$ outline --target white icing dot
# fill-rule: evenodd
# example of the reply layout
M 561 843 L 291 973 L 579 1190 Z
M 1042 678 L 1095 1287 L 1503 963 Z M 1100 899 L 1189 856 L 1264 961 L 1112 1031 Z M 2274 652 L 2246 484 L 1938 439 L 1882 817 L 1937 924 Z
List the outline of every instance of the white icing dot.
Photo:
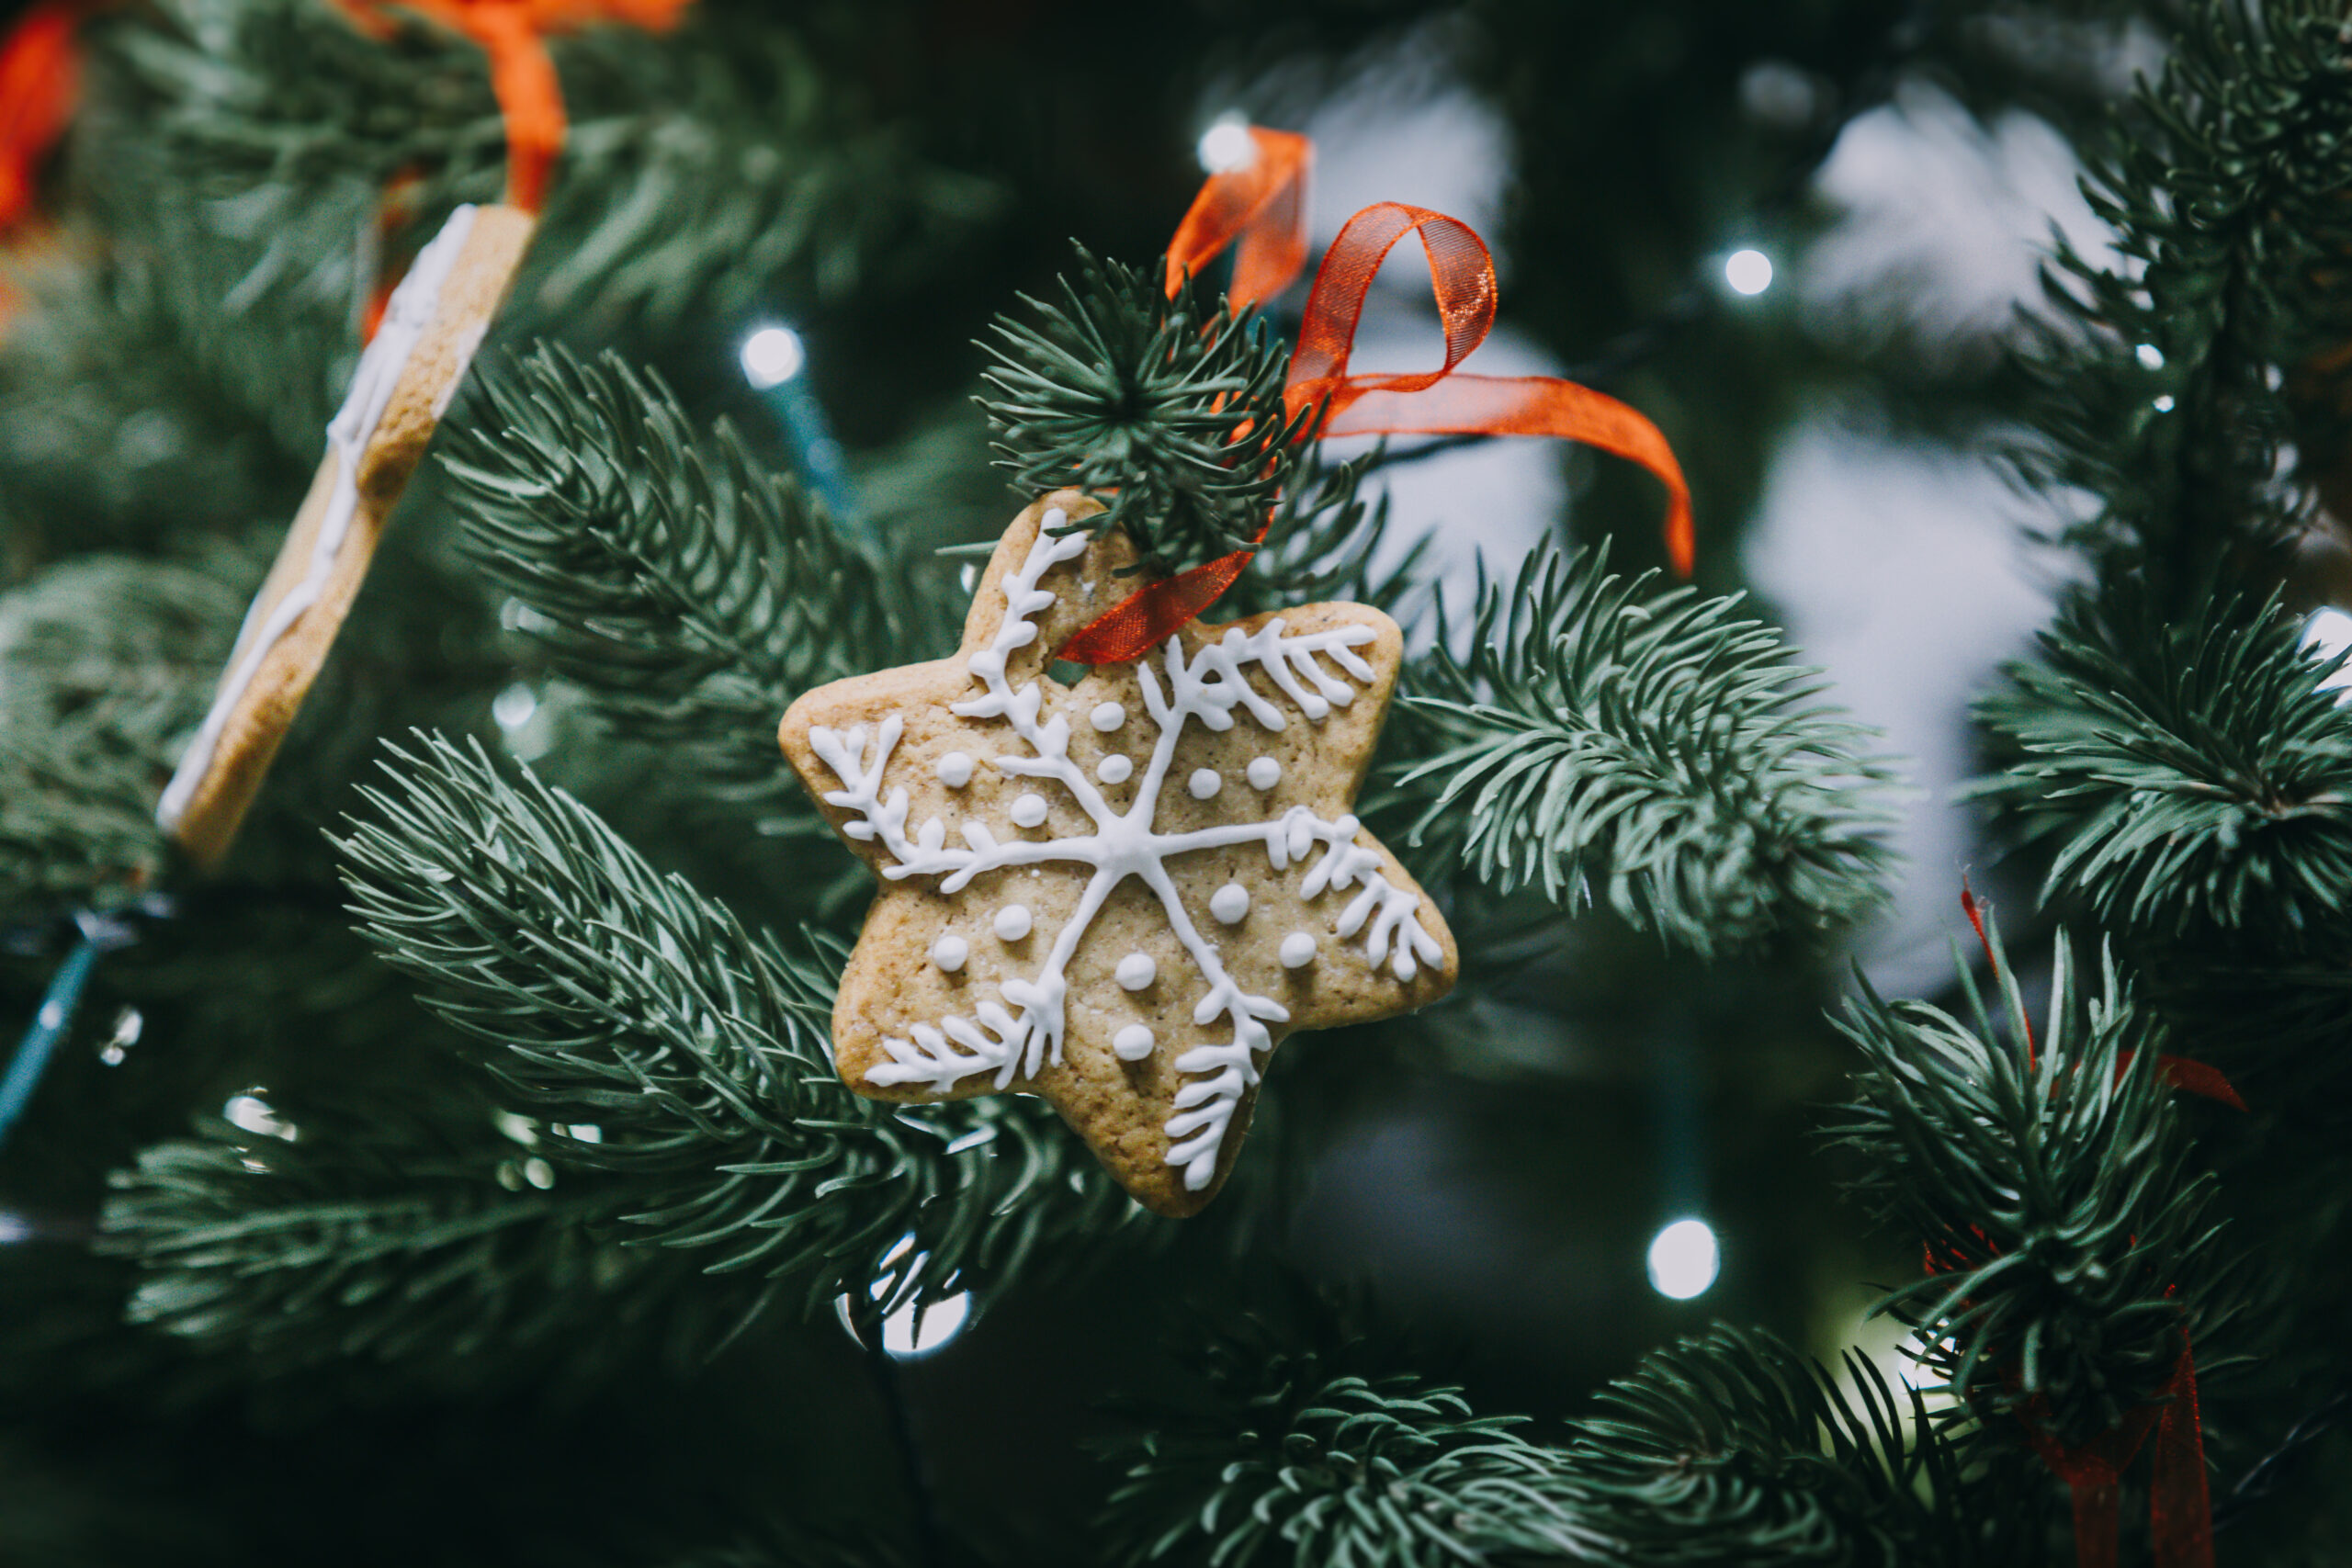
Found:
M 940 757 L 934 767 L 940 781 L 951 788 L 960 788 L 968 784 L 973 775 L 975 765 L 972 757 L 960 750 L 953 750 Z
M 1017 941 L 1030 934 L 1033 922 L 1029 910 L 1024 906 L 1010 905 L 999 910 L 994 917 L 993 929 L 1000 939 L 1008 942 Z
M 1125 782 L 1133 774 L 1133 762 L 1127 756 L 1114 754 L 1105 757 L 1098 763 L 1096 771 L 1101 781 L 1109 784 L 1117 784 Z
M 1138 1023 L 1125 1026 L 1116 1032 L 1113 1041 L 1114 1051 L 1120 1059 L 1130 1062 L 1142 1061 L 1151 1055 L 1155 1044 L 1155 1033 L 1148 1026 Z
M 1023 828 L 1035 828 L 1044 824 L 1047 815 L 1046 803 L 1041 795 L 1034 793 L 1024 793 L 1014 801 L 1011 808 L 1011 818 L 1015 825 Z
M 1097 731 L 1106 733 L 1117 730 L 1125 721 L 1126 714 L 1123 705 L 1115 702 L 1104 702 L 1091 710 L 1089 720 Z
M 1210 898 L 1210 909 L 1215 918 L 1222 923 L 1231 925 L 1239 922 L 1247 914 L 1250 905 L 1249 891 L 1238 884 L 1229 882 L 1217 889 Z
M 1261 791 L 1271 790 L 1280 782 L 1283 771 L 1279 762 L 1270 756 L 1261 756 L 1250 761 L 1247 767 L 1246 775 L 1251 786 Z
M 946 933 L 938 938 L 931 949 L 930 955 L 932 962 L 944 972 L 955 973 L 962 969 L 968 956 L 968 944 L 965 939 L 952 933 Z
M 1156 963 L 1149 954 L 1135 951 L 1122 958 L 1115 968 L 1115 976 L 1121 987 L 1129 991 L 1139 991 L 1150 986 L 1156 977 Z
M 1293 931 L 1284 937 L 1279 948 L 1279 959 L 1283 967 L 1291 969 L 1302 968 L 1314 961 L 1317 954 L 1317 945 L 1314 937 L 1306 931 Z
M 1216 795 L 1222 787 L 1222 776 L 1213 769 L 1202 768 L 1194 771 L 1191 775 L 1188 782 L 1189 792 L 1194 798 L 1205 800 Z

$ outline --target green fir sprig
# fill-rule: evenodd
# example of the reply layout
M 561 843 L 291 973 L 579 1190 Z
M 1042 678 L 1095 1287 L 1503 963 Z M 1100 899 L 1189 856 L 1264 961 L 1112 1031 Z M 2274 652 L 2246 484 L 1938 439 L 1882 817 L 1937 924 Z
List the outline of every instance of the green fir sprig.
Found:
M 1073 485 L 1099 495 L 1107 510 L 1074 525 L 1099 533 L 1122 526 L 1141 554 L 1138 568 L 1174 571 L 1251 545 L 1294 468 L 1315 410 L 1286 412 L 1283 393 L 1289 352 L 1252 311 L 1232 312 L 1189 278 L 1172 299 L 1164 292 L 1159 271 L 1098 258 L 1080 246 L 1075 277 L 1064 276 L 1057 302 L 1023 298 L 1033 320 L 999 316 L 982 344 L 990 357 L 980 401 L 995 431 L 998 465 L 1026 497 Z
M 1504 892 L 1526 885 L 1562 905 L 1591 897 L 1594 884 L 1620 916 L 1704 954 L 1740 950 L 1784 931 L 1809 937 L 1849 921 L 1882 897 L 1892 817 L 1889 765 L 1870 752 L 1873 734 L 1824 702 L 1817 672 L 1791 663 L 1777 633 L 1736 615 L 1737 597 L 1700 599 L 1689 589 L 1653 590 L 1654 572 L 1630 581 L 1605 572 L 1605 557 L 1544 551 L 1530 558 L 1513 584 L 1482 584 L 1463 660 L 1442 620 L 1436 648 L 1411 671 L 1407 705 L 1431 732 L 1430 748 L 1403 770 L 1398 787 L 1433 792 L 1413 832 Z
M 1854 1078 L 1855 1099 L 1826 1134 L 1863 1163 L 1857 1185 L 1882 1222 L 1924 1250 L 1933 1270 L 1888 1292 L 1876 1306 L 1916 1328 L 1923 1359 L 1980 1416 L 2035 1406 L 2035 1420 L 2061 1442 L 2081 1444 L 2155 1397 L 2190 1337 L 2201 1338 L 2225 1300 L 2218 1230 L 2203 1217 L 2216 1181 L 2188 1160 L 2186 1123 L 2159 1066 L 2165 1032 L 2109 959 L 2098 995 L 2082 995 L 2064 934 L 2055 942 L 2047 1021 L 2037 1031 L 1996 931 L 1988 938 L 1999 987 L 1997 1023 L 1963 964 L 1966 1021 L 1924 1001 L 1886 1001 L 1865 984 L 1837 1023 L 1866 1058 Z M 1987 1429 L 2023 1442 L 2017 1421 L 1988 1422 Z
M 877 1285 L 888 1305 L 944 1297 L 966 1280 L 1003 1280 L 1061 1258 L 1058 1243 L 1083 1236 L 1093 1246 L 1140 1213 L 1036 1101 L 1001 1098 L 924 1111 L 888 1107 L 852 1096 L 834 1075 L 829 1045 L 834 962 L 819 951 L 788 952 L 674 876 L 661 876 L 584 806 L 527 774 L 511 782 L 480 752 L 430 738 L 391 756 L 388 784 L 368 792 L 371 810 L 342 840 L 356 920 L 384 959 L 418 982 L 420 1000 L 479 1043 L 478 1057 L 511 1094 L 556 1128 L 595 1126 L 595 1139 L 552 1129 L 542 1147 L 558 1165 L 658 1177 L 658 1200 L 627 1217 L 650 1241 L 713 1250 L 712 1270 L 756 1269 L 786 1280 L 805 1305 Z M 928 1262 L 918 1272 L 896 1248 L 907 1235 Z

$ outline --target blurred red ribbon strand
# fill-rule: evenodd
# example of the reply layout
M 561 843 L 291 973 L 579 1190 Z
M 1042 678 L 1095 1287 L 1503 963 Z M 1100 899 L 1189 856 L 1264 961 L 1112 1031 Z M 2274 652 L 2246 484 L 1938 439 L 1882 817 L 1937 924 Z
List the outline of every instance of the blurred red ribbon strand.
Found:
M 0 41 L 0 239 L 18 240 L 29 230 L 40 165 L 70 120 L 78 97 L 81 59 L 76 32 L 90 0 L 41 0 L 23 12 Z M 15 298 L 5 280 L 0 280 L 0 323 L 13 311 Z
M 1322 405 L 1315 437 L 1376 434 L 1526 434 L 1577 440 L 1642 464 L 1668 487 L 1666 540 L 1676 571 L 1688 576 L 1695 555 L 1688 486 L 1667 440 L 1647 418 L 1614 399 L 1555 377 L 1497 378 L 1456 373 L 1493 325 L 1498 288 L 1491 255 L 1475 232 L 1457 220 L 1425 209 L 1384 201 L 1351 216 L 1322 260 L 1308 300 L 1283 396 L 1290 414 Z M 1305 138 L 1252 127 L 1247 131 L 1255 153 L 1245 164 L 1212 174 L 1180 226 L 1168 256 L 1170 292 L 1238 237 L 1241 240 L 1230 297 L 1238 308 L 1279 291 L 1305 262 L 1306 179 L 1312 149 Z M 1436 371 L 1348 375 L 1347 370 L 1368 289 L 1390 252 L 1408 234 L 1418 234 L 1430 259 L 1434 297 L 1445 332 L 1445 362 Z M 1091 665 L 1136 659 L 1204 610 L 1231 587 L 1256 552 L 1240 550 L 1142 589 L 1075 633 L 1056 656 Z
M 2203 1455 L 2193 1355 L 2185 1328 L 2179 1358 L 2154 1402 L 2132 1412 L 2109 1431 L 2075 1449 L 2061 1445 L 2037 1420 L 2038 1399 L 2020 1411 L 2030 1442 L 2046 1465 L 2068 1485 L 2074 1518 L 2077 1568 L 2116 1568 L 2121 1508 L 2120 1478 L 2154 1430 L 2155 1438 L 2151 1490 L 2151 1533 L 2154 1568 L 2212 1568 L 2214 1562 L 2210 1494 Z
M 379 33 L 386 26 L 382 12 L 390 6 L 422 15 L 462 33 L 484 50 L 508 141 L 507 203 L 535 215 L 542 210 L 553 164 L 565 144 L 567 120 L 559 78 L 545 45 L 545 35 L 599 22 L 624 22 L 654 31 L 673 26 L 690 0 L 343 0 L 346 11 L 362 27 Z

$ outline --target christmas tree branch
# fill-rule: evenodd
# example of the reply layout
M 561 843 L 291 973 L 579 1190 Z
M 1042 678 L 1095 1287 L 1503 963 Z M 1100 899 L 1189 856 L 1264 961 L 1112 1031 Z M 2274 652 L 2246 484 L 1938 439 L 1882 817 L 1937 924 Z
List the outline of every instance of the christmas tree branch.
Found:
M 1962 1514 L 1955 1460 L 1916 1392 L 1899 1397 L 1867 1362 L 1849 1357 L 1850 1397 L 1824 1371 L 1763 1333 L 1720 1328 L 1656 1353 L 1600 1394 L 1602 1412 L 1577 1424 L 1557 1447 L 1521 1436 L 1522 1417 L 1476 1416 L 1459 1392 L 1406 1375 L 1362 1375 L 1362 1347 L 1316 1350 L 1240 1336 L 1209 1347 L 1191 1405 L 1141 1410 L 1150 1428 L 1131 1442 L 1104 1523 L 1127 1564 L 1204 1560 L 1229 1565 L 1346 1562 L 1371 1568 L 1562 1560 L 1626 1568 L 1800 1561 L 1922 1564 L 1998 1562 L 1986 1543 L 2015 1523 Z
M 1430 729 L 1430 747 L 1396 782 L 1429 795 L 1413 836 L 1502 890 L 1532 884 L 1557 903 L 1586 897 L 1597 880 L 1616 912 L 1707 955 L 1750 946 L 1780 931 L 1814 934 L 1849 920 L 1881 897 L 1891 817 L 1886 763 L 1866 753 L 1871 733 L 1822 703 L 1815 672 L 1788 663 L 1779 637 L 1757 622 L 1735 619 L 1736 598 L 1699 600 L 1684 588 L 1652 593 L 1649 575 L 1631 582 L 1605 573 L 1603 557 L 1534 556 L 1512 586 L 1481 589 L 1467 661 L 1457 661 L 1442 629 L 1435 650 L 1412 671 L 1407 706 Z
M 792 481 L 759 472 L 723 423 L 708 452 L 697 447 L 684 415 L 666 386 L 608 355 L 585 366 L 560 348 L 544 345 L 524 360 L 481 372 L 477 415 L 449 434 L 445 456 L 471 554 L 490 581 L 516 598 L 524 629 L 557 674 L 579 685 L 616 732 L 694 757 L 691 777 L 774 814 L 777 824 L 815 832 L 822 824 L 782 760 L 775 723 L 795 696 L 823 682 L 903 660 L 916 623 L 898 578 L 849 542 Z
M 2038 1034 L 1995 934 L 1999 1028 L 1962 967 L 1970 1022 L 1919 1001 L 1885 1002 L 1866 986 L 1838 1025 L 1865 1053 L 1852 1103 L 1828 1134 L 1864 1163 L 1859 1184 L 1883 1221 L 1924 1247 L 1929 1271 L 1879 1303 L 1917 1330 L 1927 1361 L 1979 1416 L 2035 1405 L 2035 1420 L 2060 1442 L 2079 1445 L 2155 1397 L 2181 1355 L 2185 1333 L 2199 1338 L 2218 1315 L 2217 1234 L 2200 1217 L 2216 1186 L 2211 1174 L 2186 1168 L 2186 1132 L 2159 1065 L 2164 1032 L 2108 962 L 2100 995 L 2080 996 L 2066 942 L 2057 942 L 2048 1019 Z M 1986 1424 L 2023 1442 L 2024 1428 L 2013 1421 Z
M 1010 1099 L 907 1111 L 852 1097 L 834 1077 L 826 1039 L 834 983 L 830 961 L 788 953 L 674 877 L 661 877 L 580 803 L 528 776 L 511 784 L 481 755 L 428 738 L 415 753 L 394 751 L 389 784 L 368 792 L 373 813 L 343 840 L 356 915 L 384 959 L 418 980 L 421 999 L 470 1037 L 501 1083 L 557 1126 L 594 1125 L 595 1141 L 553 1130 L 543 1147 L 558 1165 L 657 1178 L 662 1198 L 628 1219 L 662 1245 L 719 1249 L 712 1269 L 789 1276 L 810 1304 L 875 1283 L 888 1303 L 942 1297 L 973 1276 L 1002 1280 L 1052 1258 L 1057 1242 L 1081 1235 L 1095 1242 L 1138 1213 L 1038 1104 Z M 918 1272 L 897 1244 L 907 1235 L 928 1261 Z
M 2052 852 L 2043 896 L 2081 905 L 2108 925 L 2138 935 L 2175 939 L 2224 932 L 2257 938 L 2271 962 L 2320 942 L 2341 946 L 2352 897 L 2352 718 L 2320 684 L 2326 668 L 2300 646 L 2296 624 L 2276 605 L 2227 597 L 2204 604 L 2177 623 L 2162 620 L 2143 593 L 2120 588 L 2102 604 L 2075 601 L 2043 638 L 2043 660 L 2012 666 L 2013 689 L 1979 704 L 1976 718 L 2017 759 L 1973 791 L 2003 809 L 2023 838 Z

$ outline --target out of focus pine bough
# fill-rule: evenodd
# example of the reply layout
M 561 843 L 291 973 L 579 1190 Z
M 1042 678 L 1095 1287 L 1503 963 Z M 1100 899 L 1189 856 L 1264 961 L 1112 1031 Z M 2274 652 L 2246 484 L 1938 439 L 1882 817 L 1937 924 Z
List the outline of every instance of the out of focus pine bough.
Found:
M 242 609 L 231 589 L 183 565 L 92 555 L 54 565 L 0 595 L 0 926 L 69 906 L 119 904 L 154 885 L 165 863 L 166 849 L 153 820 L 153 802 L 178 744 L 201 718 L 205 693 Z
M 726 422 L 703 443 L 662 380 L 607 354 L 584 365 L 560 347 L 543 344 L 521 360 L 481 367 L 473 415 L 447 433 L 443 452 L 469 555 L 487 581 L 514 597 L 510 619 L 616 733 L 693 758 L 682 775 L 764 812 L 773 829 L 822 830 L 823 823 L 786 765 L 774 736 L 778 716 L 798 694 L 821 682 L 904 660 L 921 617 L 910 606 L 905 574 L 865 554 L 792 479 L 762 472 Z
M 1766 1334 L 1721 1327 L 1654 1353 L 1600 1395 L 1601 1409 L 1550 1445 L 1525 1435 L 1526 1417 L 1476 1416 L 1457 1391 L 1406 1375 L 1359 1375 L 1348 1345 L 1318 1349 L 1238 1336 L 1208 1346 L 1190 1404 L 1138 1411 L 1148 1429 L 1118 1453 L 1125 1477 L 1109 1500 L 1103 1523 L 1126 1564 L 1208 1562 L 1228 1568 L 1284 1564 L 1404 1568 L 1562 1561 L 1631 1568 L 1769 1564 L 1987 1565 L 2026 1561 L 2002 1552 L 2007 1525 L 1997 1513 L 1965 1513 L 1954 1457 L 1916 1391 L 1895 1392 L 1868 1362 L 1849 1357 L 1848 1387 Z
M 925 161 L 830 70 L 812 39 L 766 10 L 702 6 L 658 39 L 633 27 L 592 27 L 551 41 L 571 122 L 561 175 L 510 310 L 524 321 L 566 319 L 655 332 L 695 318 L 739 316 L 776 294 L 814 302 L 900 283 L 1000 204 L 993 186 Z M 504 139 L 481 51 L 452 32 L 391 7 L 394 28 L 381 39 L 363 33 L 336 7 L 302 0 L 172 0 L 104 29 L 104 60 L 185 185 L 240 199 L 217 205 L 216 220 L 251 235 L 270 235 L 330 214 L 353 233 L 389 187 L 432 222 L 458 202 L 498 198 Z
M 2043 896 L 2088 910 L 2107 928 L 2142 937 L 2176 940 L 2215 931 L 2258 937 L 2276 957 L 2346 940 L 2352 900 L 2352 717 L 2321 684 L 2327 667 L 2301 645 L 2296 623 L 2275 604 L 2228 597 L 2209 601 L 2176 623 L 2158 618 L 2142 592 L 2125 587 L 2102 601 L 2074 601 L 2042 639 L 2042 660 L 2013 668 L 2014 687 L 1980 704 L 1976 717 L 2017 760 L 1974 791 L 1997 805 L 2027 841 L 2045 846 L 2052 856 Z
M 1413 836 L 1503 891 L 1528 885 L 1562 905 L 1591 897 L 1594 884 L 1622 917 L 1706 955 L 1751 947 L 1782 931 L 1809 937 L 1844 925 L 1882 897 L 1894 804 L 1889 766 L 1870 751 L 1875 734 L 1819 700 L 1819 672 L 1792 664 L 1776 632 L 1736 615 L 1737 598 L 1700 599 L 1690 589 L 1654 590 L 1654 573 L 1629 581 L 1605 571 L 1605 555 L 1533 555 L 1513 584 L 1481 587 L 1466 663 L 1456 659 L 1442 624 L 1434 650 L 1409 671 L 1407 705 L 1430 731 L 1430 746 L 1397 782 L 1429 795 Z
M 2147 577 L 2159 615 L 2178 616 L 2211 592 L 2233 547 L 2257 551 L 2281 541 L 2301 519 L 2306 482 L 2279 460 L 2291 444 L 2307 468 L 2343 452 L 2352 399 L 2340 346 L 2352 337 L 2352 296 L 2341 285 L 2341 259 L 2352 246 L 2352 208 L 2343 201 L 2343 127 L 2352 119 L 2352 74 L 2344 64 L 2340 8 L 2321 0 L 2278 0 L 2255 8 L 2226 0 L 2195 0 L 2157 81 L 2141 91 L 2104 151 L 2094 150 L 2086 189 L 2096 209 L 2115 229 L 2118 261 L 2105 265 L 2061 241 L 2048 280 L 2052 310 L 2021 362 L 2036 390 L 2033 444 L 2018 455 L 2029 484 L 2049 494 L 2088 493 L 2096 509 L 2067 537 L 2090 554 L 2103 580 L 2132 572 Z
M 2165 1031 L 2108 962 L 2098 996 L 2081 995 L 2065 936 L 2056 941 L 2049 1013 L 2039 1034 L 1995 933 L 1998 1025 L 1964 965 L 1965 1021 L 1923 1001 L 1885 1002 L 1866 987 L 1839 1023 L 1866 1056 L 1850 1104 L 1827 1136 L 1861 1158 L 1860 1187 L 1884 1224 L 1924 1248 L 1929 1270 L 1879 1303 L 1915 1328 L 1927 1363 L 1963 1401 L 1954 1418 L 1979 1417 L 1978 1434 L 2023 1446 L 2022 1409 L 2057 1441 L 2075 1447 L 2102 1433 L 2157 1397 L 2189 1339 L 2199 1339 L 2222 1315 L 2225 1278 L 2216 1228 L 2202 1219 L 2216 1179 L 2188 1163 L 2186 1129 L 2161 1066 Z
M 480 1043 L 477 1053 L 504 1090 L 552 1125 L 539 1147 L 558 1167 L 639 1177 L 656 1196 L 625 1218 L 658 1245 L 713 1249 L 712 1271 L 762 1270 L 809 1305 L 875 1288 L 886 1306 L 952 1294 L 959 1279 L 1007 1279 L 1086 1238 L 1090 1252 L 1138 1212 L 1039 1103 L 1005 1098 L 911 1111 L 854 1098 L 837 1081 L 827 1043 L 835 965 L 822 952 L 790 953 L 676 877 L 658 874 L 584 806 L 526 774 L 512 783 L 480 752 L 430 738 L 386 763 L 390 776 L 342 843 L 359 927 L 389 964 L 415 978 L 422 1001 Z M 925 1261 L 916 1269 L 897 1245 L 909 1235 Z M 594 1126 L 594 1142 L 563 1129 Z

